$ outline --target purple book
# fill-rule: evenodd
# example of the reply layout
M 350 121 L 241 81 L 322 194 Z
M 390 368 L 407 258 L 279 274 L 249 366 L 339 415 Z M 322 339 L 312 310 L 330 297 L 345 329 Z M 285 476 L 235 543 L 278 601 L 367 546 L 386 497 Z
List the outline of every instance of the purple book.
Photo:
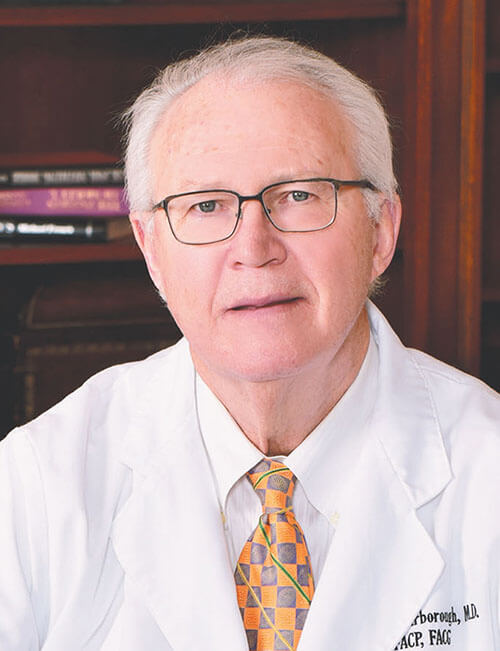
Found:
M 107 217 L 127 215 L 129 211 L 122 187 L 103 186 L 99 187 L 54 187 L 50 188 L 6 189 L 0 190 L 0 214 L 16 215 L 45 216 L 55 217 L 60 215 L 67 216 L 98 217 Z

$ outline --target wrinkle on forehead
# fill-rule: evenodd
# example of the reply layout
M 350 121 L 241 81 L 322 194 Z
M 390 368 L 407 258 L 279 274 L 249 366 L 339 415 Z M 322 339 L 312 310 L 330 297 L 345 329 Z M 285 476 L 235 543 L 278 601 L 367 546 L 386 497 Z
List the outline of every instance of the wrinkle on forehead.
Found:
M 257 145 L 249 141 L 248 149 L 265 153 L 276 151 L 284 147 L 291 151 L 302 151 L 303 141 L 299 138 L 291 134 L 283 139 L 283 145 L 269 144 L 260 141 Z M 185 155 L 188 156 L 195 154 L 209 154 L 214 153 L 222 156 L 225 155 L 238 153 L 239 147 L 231 142 L 225 142 L 221 143 L 207 144 L 205 146 L 198 144 L 197 146 L 185 151 Z M 175 148 L 172 141 L 167 138 L 167 146 L 162 150 L 165 152 L 174 152 Z
M 282 149 L 290 163 L 290 174 L 295 166 L 322 170 L 325 162 L 308 141 L 331 142 L 331 146 L 340 157 L 351 158 L 352 148 L 348 122 L 335 102 L 324 94 L 304 84 L 289 81 L 239 82 L 213 75 L 200 81 L 175 100 L 159 122 L 154 135 L 151 158 L 153 173 L 161 167 L 159 163 L 180 158 L 188 164 L 197 158 L 206 157 L 205 166 L 209 175 L 211 163 L 219 163 L 226 157 L 229 165 L 243 148 L 262 155 Z M 277 176 L 287 175 L 287 169 L 276 171 Z M 253 131 L 246 124 L 258 124 Z M 263 95 L 262 88 L 268 88 L 270 92 Z M 261 130 L 259 124 L 266 125 L 267 131 Z
M 230 130 L 238 130 L 242 126 L 235 121 L 232 113 L 225 113 L 224 98 L 229 94 L 243 93 L 238 112 L 243 115 L 248 112 L 255 116 L 255 106 L 248 107 L 244 94 L 267 87 L 271 91 L 278 90 L 283 92 L 273 93 L 273 104 L 275 112 L 282 113 L 282 109 L 290 108 L 290 94 L 294 94 L 294 105 L 300 102 L 307 106 L 311 102 L 323 104 L 326 109 L 319 119 L 317 115 L 313 126 L 324 131 L 334 131 L 343 138 L 346 124 L 346 120 L 338 104 L 324 93 L 305 84 L 293 81 L 268 80 L 263 82 L 239 81 L 235 82 L 225 77 L 212 75 L 203 79 L 176 98 L 166 111 L 160 120 L 157 130 L 163 130 L 172 138 L 181 135 L 185 128 L 194 124 L 201 130 L 215 118 L 226 119 L 225 126 Z M 260 109 L 264 118 L 272 108 L 263 105 Z M 329 114 L 329 120 L 320 119 Z M 309 114 L 308 119 L 312 120 L 313 116 Z

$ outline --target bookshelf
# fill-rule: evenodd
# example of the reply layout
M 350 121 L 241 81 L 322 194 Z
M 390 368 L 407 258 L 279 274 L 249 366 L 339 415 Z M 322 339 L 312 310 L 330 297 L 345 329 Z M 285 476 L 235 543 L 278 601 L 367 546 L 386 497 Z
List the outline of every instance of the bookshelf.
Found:
M 500 11 L 494 0 L 320 0 L 221 1 L 205 0 L 177 2 L 137 0 L 116 5 L 0 7 L 0 69 L 4 100 L 0 109 L 0 139 L 3 151 L 22 153 L 99 150 L 119 159 L 120 147 L 116 118 L 162 66 L 184 54 L 188 54 L 239 29 L 299 37 L 347 65 L 378 88 L 394 125 L 397 175 L 401 182 L 404 208 L 404 222 L 397 258 L 389 271 L 390 283 L 379 301 L 405 342 L 500 384 L 499 374 L 486 361 L 498 358 L 500 286 L 498 267 L 498 199 L 494 191 L 500 144 Z M 95 276 L 97 268 L 111 288 L 121 283 L 124 269 L 128 277 L 145 278 L 145 269 L 136 246 L 128 240 L 106 244 L 0 246 L 0 305 L 4 305 L 0 325 L 0 353 L 5 361 L 0 387 L 10 387 L 12 372 L 22 374 L 22 346 L 17 344 L 33 334 L 23 332 L 25 307 L 48 284 L 64 279 L 69 294 L 80 276 Z M 10 285 L 22 278 L 21 298 L 13 300 Z M 0 421 L 0 436 L 13 417 L 11 412 Z M 18 405 L 23 388 L 11 400 Z M 101 296 L 92 308 L 99 313 Z M 39 331 L 36 346 L 44 345 Z M 49 336 L 64 338 L 64 331 Z
M 138 260 L 142 258 L 140 251 L 134 241 L 128 239 L 106 243 L 90 244 L 52 243 L 36 244 L 8 245 L 0 245 L 0 257 L 1 265 L 6 266 L 33 265 L 62 264 L 77 264 L 97 262 L 130 261 Z
M 29 152 L 70 149 L 102 149 L 120 156 L 119 137 L 112 125 L 120 111 L 152 77 L 154 71 L 181 53 L 191 52 L 212 38 L 221 38 L 239 28 L 300 36 L 338 57 L 348 51 L 349 63 L 378 82 L 382 75 L 394 80 L 386 94 L 393 96 L 394 114 L 402 121 L 402 100 L 396 79 L 402 80 L 401 74 L 393 75 L 400 66 L 373 51 L 388 40 L 399 50 L 406 9 L 404 0 L 348 0 L 299 2 L 295 0 L 279 0 L 275 2 L 226 2 L 150 3 L 128 3 L 116 5 L 21 7 L 0 7 L 0 72 L 7 81 L 7 92 L 12 99 L 1 111 L 0 138 L 7 151 L 25 150 Z M 0 264 L 58 263 L 71 257 L 71 248 L 45 247 L 39 249 L 18 247 L 0 250 Z M 97 260 L 137 259 L 136 248 L 127 246 L 98 246 L 86 255 L 81 246 L 74 248 L 74 262 Z M 25 74 L 21 76 L 13 73 L 20 61 Z M 370 41 L 371 48 L 362 45 Z M 29 121 L 31 129 L 24 128 Z M 22 151 L 18 155 L 22 164 Z

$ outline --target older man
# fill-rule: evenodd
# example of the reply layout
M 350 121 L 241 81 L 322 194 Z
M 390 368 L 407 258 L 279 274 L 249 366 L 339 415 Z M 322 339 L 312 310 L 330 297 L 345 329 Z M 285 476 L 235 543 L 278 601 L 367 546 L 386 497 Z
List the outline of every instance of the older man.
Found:
M 133 227 L 153 280 L 186 337 L 179 344 L 144 361 L 104 371 L 37 420 L 11 434 L 1 448 L 0 522 L 0 646 L 1 650 L 229 650 L 369 651 L 441 646 L 468 651 L 492 651 L 500 647 L 499 399 L 487 386 L 419 352 L 406 350 L 366 295 L 392 259 L 400 221 L 387 121 L 375 95 L 363 82 L 321 54 L 281 39 L 251 38 L 218 46 L 167 68 L 128 112 L 127 174 Z

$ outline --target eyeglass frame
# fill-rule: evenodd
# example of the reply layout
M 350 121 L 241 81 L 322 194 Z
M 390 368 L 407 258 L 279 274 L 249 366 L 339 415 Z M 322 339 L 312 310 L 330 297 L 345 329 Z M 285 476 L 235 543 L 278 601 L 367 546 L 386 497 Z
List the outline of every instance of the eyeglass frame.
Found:
M 259 193 L 252 195 L 241 195 L 235 191 L 226 189 L 214 189 L 198 190 L 170 195 L 166 197 L 151 207 L 151 213 L 161 208 L 164 210 L 171 231 L 174 238 L 179 242 L 186 245 L 195 246 L 203 246 L 209 244 L 213 244 L 224 241 L 231 238 L 236 231 L 241 218 L 242 206 L 244 202 L 252 200 L 258 200 L 262 207 L 265 215 L 274 228 L 281 232 L 290 233 L 313 232 L 323 230 L 332 225 L 336 219 L 338 207 L 338 191 L 342 186 L 353 187 L 358 187 L 376 192 L 380 191 L 368 179 L 352 180 L 341 180 L 332 178 L 316 177 L 315 178 L 286 180 L 273 183 L 264 187 Z M 187 242 L 179 238 L 176 234 L 172 225 L 168 211 L 168 203 L 172 200 L 180 197 L 211 192 L 222 192 L 230 194 L 238 198 L 238 209 L 233 229 L 228 235 L 220 239 L 203 242 Z M 324 181 L 332 184 L 335 190 L 335 208 L 333 216 L 328 223 L 323 226 L 311 229 L 303 230 L 284 229 L 275 223 L 269 213 L 263 201 L 263 194 L 274 187 L 291 183 L 314 182 L 321 182 Z

